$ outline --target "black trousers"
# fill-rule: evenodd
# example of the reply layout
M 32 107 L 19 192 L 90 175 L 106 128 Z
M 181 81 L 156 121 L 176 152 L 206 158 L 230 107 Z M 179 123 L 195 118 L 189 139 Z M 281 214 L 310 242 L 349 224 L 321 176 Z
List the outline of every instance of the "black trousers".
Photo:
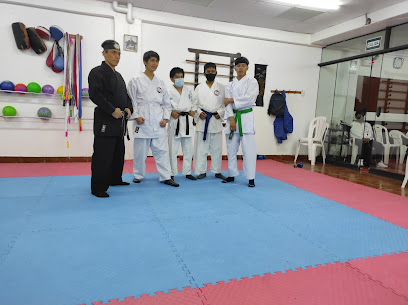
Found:
M 369 166 L 371 162 L 372 146 L 373 140 L 370 140 L 370 141 L 366 143 L 364 141 L 362 144 L 362 157 L 364 160 L 364 166 Z
M 92 169 L 91 186 L 92 193 L 106 192 L 110 184 L 121 183 L 124 163 L 125 146 L 123 136 L 116 137 L 102 136 L 94 136 L 94 150 L 92 158 L 91 171 Z

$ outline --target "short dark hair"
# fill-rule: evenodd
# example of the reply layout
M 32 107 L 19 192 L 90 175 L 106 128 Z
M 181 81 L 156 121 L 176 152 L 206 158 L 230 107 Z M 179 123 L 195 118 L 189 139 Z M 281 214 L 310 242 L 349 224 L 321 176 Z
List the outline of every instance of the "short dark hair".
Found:
M 179 73 L 182 73 L 184 78 L 185 73 L 184 75 L 184 70 L 182 68 L 178 67 L 175 67 L 171 69 L 170 74 L 170 78 L 174 78 L 175 75 Z
M 236 61 L 234 62 L 235 66 L 241 63 L 245 63 L 248 67 L 249 63 L 249 62 L 247 58 L 245 57 L 240 57 L 234 60 Z
M 105 50 L 103 51 L 108 51 L 110 49 L 115 49 L 120 50 L 120 46 L 119 45 L 116 41 L 112 40 L 105 40 L 101 45 L 101 47 Z
M 204 67 L 204 72 L 209 68 L 214 68 L 216 71 L 216 64 L 212 63 L 213 62 L 209 62 L 205 64 Z
M 146 52 L 145 52 L 143 56 L 143 60 L 144 62 L 148 62 L 149 59 L 153 57 L 153 58 L 157 58 L 158 61 L 160 61 L 160 58 L 157 52 L 151 50 Z
M 361 108 L 363 109 L 356 110 L 355 115 L 361 114 L 363 116 L 367 115 L 366 114 L 366 108 Z

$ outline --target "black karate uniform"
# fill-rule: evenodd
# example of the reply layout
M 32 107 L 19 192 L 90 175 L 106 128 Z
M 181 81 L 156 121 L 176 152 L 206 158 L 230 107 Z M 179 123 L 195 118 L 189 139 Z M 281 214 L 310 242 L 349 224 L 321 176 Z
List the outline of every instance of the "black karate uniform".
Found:
M 115 119 L 112 115 L 116 108 L 120 108 L 123 112 L 128 107 L 133 113 L 133 108 L 131 100 L 127 93 L 126 85 L 120 73 L 112 70 L 110 66 L 103 62 L 100 66 L 93 68 L 90 73 L 88 78 L 89 86 L 89 97 L 97 106 L 94 111 L 94 149 L 91 168 L 92 172 L 91 185 L 92 193 L 99 193 L 106 192 L 110 184 L 121 184 L 123 170 L 125 149 L 124 142 L 124 135 L 126 131 L 126 122 L 125 118 Z

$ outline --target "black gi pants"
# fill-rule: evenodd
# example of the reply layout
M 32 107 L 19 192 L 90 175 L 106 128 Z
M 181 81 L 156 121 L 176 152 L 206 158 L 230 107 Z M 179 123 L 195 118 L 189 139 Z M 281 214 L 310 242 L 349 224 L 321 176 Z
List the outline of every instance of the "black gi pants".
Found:
M 92 158 L 91 171 L 92 169 L 91 186 L 92 193 L 99 193 L 106 192 L 108 189 L 110 184 L 114 184 L 121 183 L 124 163 L 125 146 L 123 136 L 94 136 L 94 152 Z
M 370 141 L 366 143 L 363 140 L 362 147 L 362 157 L 364 160 L 364 166 L 369 167 L 371 162 L 372 146 L 373 140 L 370 140 Z

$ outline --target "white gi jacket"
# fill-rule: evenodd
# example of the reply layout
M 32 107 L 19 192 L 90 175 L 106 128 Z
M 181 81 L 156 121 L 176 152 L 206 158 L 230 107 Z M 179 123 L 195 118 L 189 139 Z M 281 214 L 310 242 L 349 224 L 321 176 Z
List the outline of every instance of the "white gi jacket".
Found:
M 225 133 L 228 134 L 231 132 L 230 127 L 230 122 L 229 118 L 234 115 L 233 109 L 239 110 L 243 110 L 251 108 L 255 104 L 257 97 L 259 94 L 259 86 L 257 80 L 254 78 L 246 76 L 239 80 L 235 77 L 225 88 L 225 98 L 233 98 L 235 103 L 230 103 L 225 109 L 225 116 L 226 122 Z M 241 116 L 242 128 L 242 132 L 248 134 L 255 134 L 254 111 L 247 113 L 243 113 Z M 235 133 L 239 133 L 239 127 L 237 121 L 237 127 Z
M 167 135 L 167 129 L 160 126 L 160 122 L 164 119 L 170 120 L 171 106 L 165 83 L 156 76 L 151 80 L 149 78 L 144 72 L 137 76 L 131 79 L 129 82 L 127 90 L 129 95 L 132 100 L 134 111 L 131 117 L 134 121 L 134 138 L 156 138 Z M 142 124 L 138 124 L 134 119 L 139 117 L 143 117 L 146 121 Z
M 373 140 L 373 132 L 371 124 L 367 122 L 363 122 L 353 121 L 351 125 L 352 126 L 350 132 L 352 136 L 359 139 L 366 138 Z
M 188 112 L 193 109 L 193 95 L 190 89 L 189 89 L 184 86 L 183 87 L 181 96 L 175 87 L 171 86 L 168 91 L 172 108 L 172 110 L 179 112 Z M 177 127 L 177 123 L 179 122 L 179 133 L 177 138 L 182 137 L 190 137 L 194 134 L 193 117 L 188 115 L 189 127 L 189 135 L 186 135 L 186 116 L 181 116 L 177 119 L 171 117 L 169 127 L 169 136 L 175 136 L 175 132 Z
M 211 117 L 208 127 L 208 133 L 217 133 L 223 131 L 223 119 L 225 111 L 224 101 L 225 97 L 225 86 L 215 81 L 211 87 L 211 88 L 204 82 L 197 86 L 194 92 L 193 97 L 193 102 L 194 104 L 193 111 L 196 111 L 195 119 L 196 125 L 196 131 L 204 132 L 205 124 L 205 120 L 199 118 L 202 109 L 208 112 L 214 113 L 216 112 L 220 115 L 221 119 L 216 119 L 215 117 Z

